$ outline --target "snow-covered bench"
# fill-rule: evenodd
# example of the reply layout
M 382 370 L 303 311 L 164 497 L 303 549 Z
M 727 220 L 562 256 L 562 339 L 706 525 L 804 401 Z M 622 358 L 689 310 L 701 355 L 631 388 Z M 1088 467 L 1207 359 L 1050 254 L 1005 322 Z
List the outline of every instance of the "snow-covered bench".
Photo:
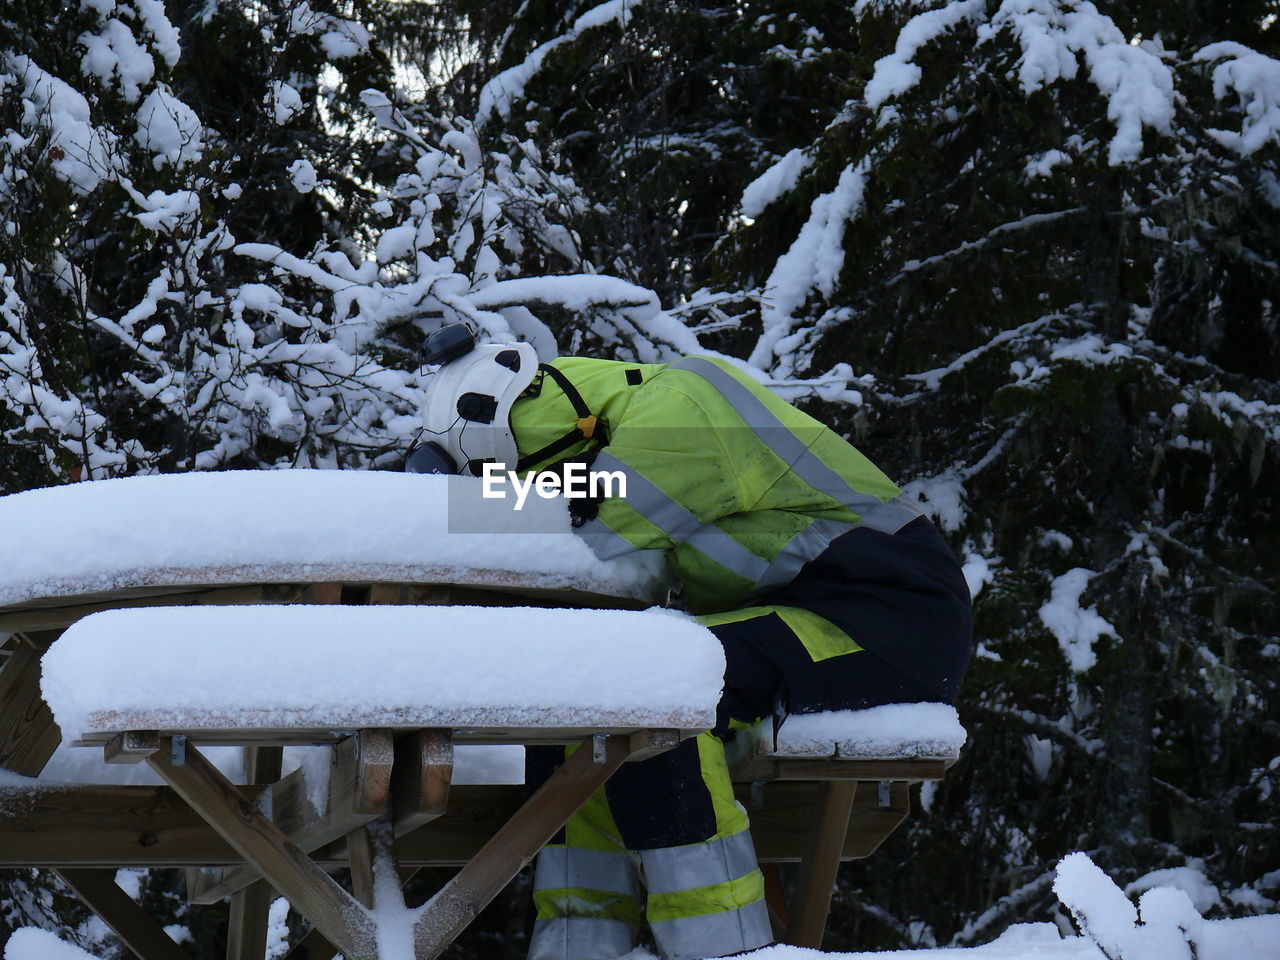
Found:
M 234 893 L 264 874 L 331 940 L 356 956 L 370 931 L 350 922 L 353 908 L 325 877 L 322 867 L 370 863 L 366 826 L 381 817 L 402 864 L 466 864 L 451 894 L 418 920 L 425 955 L 446 944 L 620 762 L 653 754 L 712 726 L 724 666 L 715 637 L 686 617 L 661 611 L 606 611 L 508 607 L 256 606 L 131 608 L 94 614 L 68 628 L 44 657 L 42 690 L 65 734 L 84 744 L 100 744 L 111 762 L 147 761 L 231 847 L 243 864 L 200 872 L 191 886 L 195 902 L 210 902 Z M 736 737 L 729 753 L 742 800 L 752 807 L 762 861 L 804 860 L 794 920 L 785 920 L 792 942 L 819 944 L 836 866 L 843 859 L 866 856 L 907 816 L 909 783 L 940 778 L 965 738 L 951 707 L 916 704 L 789 718 L 776 739 L 769 724 Z M 526 805 L 515 788 L 450 788 L 453 744 L 582 742 L 576 763 Z M 204 744 L 274 745 L 336 743 L 327 776 L 308 778 L 304 769 L 255 791 L 229 783 L 200 753 Z
M 145 959 L 168 956 L 164 932 L 110 882 L 111 867 L 214 866 L 196 884 L 203 901 L 245 886 L 264 857 L 280 866 L 301 857 L 320 870 L 353 866 L 357 877 L 369 877 L 366 825 L 385 816 L 402 866 L 462 865 L 474 901 L 479 863 L 485 884 L 496 882 L 490 844 L 497 838 L 507 865 L 584 790 L 623 760 L 653 752 L 709 725 L 720 674 L 698 696 L 679 686 L 697 673 L 666 655 L 660 642 L 692 629 L 707 652 L 707 636 L 681 616 L 656 612 L 625 614 L 643 636 L 622 635 L 607 611 L 512 610 L 511 605 L 638 610 L 665 597 L 669 581 L 657 551 L 601 565 L 571 530 L 563 503 L 531 500 L 519 514 L 474 501 L 479 485 L 454 478 L 305 470 L 180 475 L 91 482 L 0 497 L 0 863 L 0 867 L 52 866 Z M 773 749 L 773 737 L 740 738 L 734 747 L 738 797 L 752 808 L 753 831 L 763 861 L 804 860 L 799 916 L 819 917 L 796 942 L 817 945 L 837 860 L 868 855 L 907 813 L 907 783 L 940 777 L 948 758 L 927 756 L 903 741 L 857 757 L 835 735 L 817 752 L 786 754 L 788 739 L 813 720 L 792 717 Z M 454 743 L 583 742 L 528 830 L 523 787 L 459 784 L 452 764 Z M 193 804 L 172 787 L 142 786 L 135 766 L 99 767 L 131 776 L 127 783 L 68 785 L 35 780 L 66 738 L 106 744 L 115 760 L 143 760 L 204 798 Z M 386 648 L 393 630 L 380 605 L 480 604 L 492 618 L 482 631 L 446 618 L 472 614 L 437 606 L 434 657 L 416 631 L 412 656 Z M 209 825 L 210 804 L 265 838 L 277 831 L 292 848 L 261 847 L 250 857 Z M 265 887 L 255 883 L 232 896 L 232 937 L 265 930 Z M 558 642 L 576 635 L 582 646 L 557 664 L 529 661 L 517 639 L 538 631 Z M 232 785 L 206 759 L 205 743 L 242 743 L 246 774 Z M 281 778 L 280 743 L 332 743 L 331 760 L 310 761 Z M 270 618 L 271 604 L 292 604 L 290 631 L 231 630 L 226 617 Z M 138 631 L 95 611 L 135 608 L 138 615 L 194 604 L 178 621 L 138 620 Z M 307 909 L 360 917 L 305 865 L 315 896 Z M 68 729 L 60 734 L 40 690 L 40 657 L 62 635 L 48 663 L 47 692 Z M 83 679 L 60 701 L 58 649 Z M 147 622 L 155 628 L 154 645 L 131 647 Z M 582 634 L 561 628 L 563 617 L 581 620 Z M 500 678 L 482 695 L 475 677 Z M 301 750 L 313 759 L 328 748 Z
M 772 909 L 787 930 L 787 942 L 819 948 L 839 862 L 869 857 L 910 813 L 910 787 L 917 782 L 940 780 L 958 756 L 967 736 L 953 707 L 938 703 L 913 703 L 787 717 L 776 734 L 770 719 L 747 731 L 740 731 L 726 747 L 732 776 L 750 792 L 743 800 L 752 808 L 753 821 L 787 807 L 787 792 L 803 794 L 802 808 L 811 820 L 804 840 L 787 851 L 774 851 L 768 833 L 756 830 Z M 795 859 L 803 862 L 791 911 L 786 909 L 773 863 Z
M 652 755 L 712 726 L 723 670 L 723 655 L 714 635 L 688 618 L 662 612 L 427 606 L 170 607 L 108 611 L 84 618 L 69 628 L 44 656 L 42 690 L 62 730 L 82 743 L 103 743 L 109 762 L 145 761 L 248 862 L 216 879 L 217 895 L 227 895 L 263 875 L 350 958 L 374 958 L 380 933 L 359 901 L 372 905 L 372 839 L 363 825 L 385 814 L 381 853 L 390 855 L 390 842 L 446 811 L 454 741 L 576 742 L 582 745 L 558 772 L 507 820 L 412 924 L 418 957 L 436 956 L 622 762 Z M 199 751 L 207 743 L 281 744 L 338 743 L 323 803 L 304 802 L 305 783 L 277 783 L 269 789 L 271 817 L 236 788 Z M 345 837 L 351 869 L 361 876 L 354 901 L 306 854 Z

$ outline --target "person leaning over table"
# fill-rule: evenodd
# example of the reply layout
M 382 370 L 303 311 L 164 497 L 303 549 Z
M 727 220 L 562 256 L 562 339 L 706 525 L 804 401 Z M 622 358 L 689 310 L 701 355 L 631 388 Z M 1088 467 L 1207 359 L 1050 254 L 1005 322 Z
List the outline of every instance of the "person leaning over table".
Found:
M 608 960 L 634 950 L 642 909 L 660 953 L 671 960 L 725 956 L 765 946 L 773 941 L 746 811 L 734 799 L 722 743 L 734 729 L 771 716 L 778 727 L 789 713 L 862 708 L 897 702 L 954 701 L 971 652 L 970 596 L 957 562 L 935 527 L 884 473 L 839 435 L 771 393 L 721 358 L 692 356 L 671 363 L 641 364 L 571 356 L 541 364 L 528 343 L 478 345 L 462 324 L 444 327 L 430 338 L 427 361 L 442 364 L 427 385 L 424 419 L 430 439 L 409 452 L 406 470 L 481 476 L 487 461 L 526 474 L 579 462 L 626 476 L 626 496 L 570 500 L 575 529 L 602 561 L 645 549 L 663 549 L 686 594 L 688 606 L 723 644 L 727 671 L 714 729 L 667 752 L 621 768 L 538 856 L 533 889 L 537 912 L 529 953 L 530 960 Z M 530 750 L 530 781 L 548 776 L 564 752 Z

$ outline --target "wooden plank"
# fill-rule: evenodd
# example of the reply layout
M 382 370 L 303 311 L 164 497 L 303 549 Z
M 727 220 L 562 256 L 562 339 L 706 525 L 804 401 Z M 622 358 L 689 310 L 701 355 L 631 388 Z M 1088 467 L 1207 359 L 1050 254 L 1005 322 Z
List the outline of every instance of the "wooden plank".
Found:
M 157 731 L 125 731 L 115 736 L 104 745 L 104 762 L 110 764 L 125 764 L 140 763 L 160 748 L 160 737 Z
M 270 905 L 276 893 L 266 881 L 260 880 L 239 891 L 231 899 L 229 912 L 226 956 L 227 960 L 265 960 Z
M 50 630 L 63 628 L 92 613 L 110 609 L 203 603 L 234 604 L 252 603 L 337 602 L 315 597 L 314 586 L 335 587 L 340 592 L 341 586 L 379 583 L 403 589 L 401 602 L 420 604 L 448 603 L 493 606 L 518 605 L 640 610 L 652 606 L 652 600 L 607 595 L 573 588 L 521 584 L 510 570 L 435 568 L 382 564 L 357 564 L 326 568 L 324 584 L 316 584 L 308 578 L 315 576 L 314 565 L 280 564 L 269 570 L 249 566 L 175 570 L 166 568 L 145 572 L 140 583 L 111 590 L 38 597 L 0 606 L 0 631 Z
M 868 781 L 891 780 L 911 781 L 942 780 L 952 761 L 941 759 L 895 759 L 783 758 L 755 755 L 742 760 L 730 770 L 735 781 L 783 781 L 864 780 Z
M 102 869 L 62 869 L 55 872 L 83 903 L 101 919 L 140 960 L 190 960 L 190 956 L 165 932 L 162 926 L 120 888 L 114 881 L 114 871 Z
M 67 785 L 34 790 L 27 788 L 0 789 L 0 867 L 38 866 L 59 867 L 90 866 L 113 867 L 131 866 L 176 867 L 243 862 L 243 858 L 219 836 L 170 788 L 161 786 Z M 244 792 L 251 798 L 262 788 L 245 788 Z
M 643 732 L 643 739 L 637 742 L 636 746 L 626 762 L 636 762 L 641 761 L 676 747 L 682 739 L 681 731 L 673 729 L 656 729 Z
M 270 905 L 275 895 L 269 884 L 260 880 L 233 894 L 231 900 L 229 913 L 226 960 L 265 960 L 268 931 Z M 249 784 L 270 784 L 280 780 L 283 755 L 282 747 L 245 747 L 244 752 L 244 765 L 246 780 Z
M 25 776 L 37 777 L 62 740 L 50 710 L 41 697 L 39 686 L 40 675 L 39 664 L 42 653 L 58 634 L 54 633 L 27 634 L 0 668 L 0 767 Z
M 647 747 L 646 738 L 637 735 L 629 739 L 609 737 L 599 763 L 593 758 L 592 741 L 589 737 L 488 841 L 467 865 L 428 902 L 414 924 L 415 960 L 434 960 L 493 898 L 633 752 Z
M 366 912 L 276 826 L 268 819 L 194 747 L 187 747 L 185 763 L 178 765 L 173 762 L 166 745 L 147 761 L 198 813 L 269 880 L 284 896 L 351 960 L 377 960 L 376 935 L 373 922 Z
M 0 788 L 0 869 L 32 866 L 183 867 L 241 865 L 245 859 L 199 818 L 170 788 L 151 786 L 64 786 L 40 788 Z M 440 817 L 399 838 L 397 855 L 404 866 L 457 866 L 467 862 L 520 805 L 525 789 L 518 785 L 457 785 L 451 787 L 449 809 Z M 764 784 L 764 808 L 752 808 L 749 784 L 736 786 L 737 797 L 750 811 L 758 855 L 762 862 L 797 862 L 804 852 L 818 785 L 810 782 Z M 875 783 L 856 795 L 842 854 L 844 860 L 869 856 L 908 815 L 908 785 L 894 783 L 891 808 L 879 808 Z M 348 859 L 344 842 L 325 844 L 313 858 L 326 867 L 344 867 Z M 263 787 L 242 787 L 241 792 L 252 799 Z
M 764 881 L 765 900 L 770 916 L 771 927 L 775 941 L 782 942 L 791 923 L 790 908 L 783 888 L 779 863 L 774 862 L 761 862 L 760 867 Z
M 321 932 L 313 928 L 301 937 L 285 954 L 283 960 L 331 960 L 337 953 L 336 948 L 326 940 Z M 402 888 L 418 872 L 416 868 L 402 868 L 398 870 Z
M 401 836 L 444 814 L 447 808 L 454 758 L 451 732 L 447 730 L 421 730 L 400 738 L 395 742 L 391 784 L 391 803 L 394 834 Z
M 115 609 L 206 604 L 222 605 L 264 603 L 287 603 L 300 601 L 303 587 L 295 584 L 257 584 L 220 587 L 197 583 L 147 586 L 61 597 L 41 598 L 0 608 L 0 630 L 60 630 L 93 613 Z
M 850 852 L 850 846 L 856 844 L 853 858 L 860 859 L 870 857 L 879 847 L 905 820 L 910 812 L 910 782 L 890 782 L 890 804 L 883 807 L 878 796 L 879 783 L 859 782 L 845 848 L 846 854 Z
M 366 825 L 358 828 L 347 835 L 346 841 L 353 897 L 367 908 L 374 908 L 374 865 L 377 854 L 370 828 Z
M 840 859 L 841 846 L 847 832 L 857 784 L 849 781 L 830 781 L 820 784 L 817 809 L 799 878 L 787 938 L 789 944 L 820 950 L 830 906 L 832 892 Z
M 602 733 L 612 736 L 628 736 L 642 729 L 653 731 L 655 738 L 672 730 L 680 739 L 704 732 L 702 727 L 672 728 L 670 716 L 631 719 L 616 726 L 605 726 L 595 723 L 566 726 L 499 727 L 458 724 L 453 728 L 454 744 L 564 745 L 578 743 L 589 733 Z M 234 726 L 195 728 L 185 724 L 182 728 L 162 727 L 157 731 L 161 737 L 185 735 L 202 747 L 214 746 L 321 745 L 337 743 L 354 733 L 355 728 L 319 727 L 296 727 Z M 123 730 L 138 728 L 137 716 L 118 715 L 109 721 L 111 725 L 96 731 L 81 731 L 74 744 L 84 746 L 104 744 Z M 408 721 L 402 726 L 388 728 L 398 737 L 431 725 Z M 647 750 L 652 753 L 668 748 L 663 739 L 653 739 Z M 645 727 L 644 723 L 650 720 L 663 722 L 661 727 Z M 857 779 L 885 779 L 878 772 Z
M 393 741 L 389 731 L 371 730 L 347 738 L 334 748 L 328 787 L 328 798 L 323 814 L 317 814 L 311 807 L 306 783 L 300 770 L 271 788 L 270 808 L 275 823 L 290 840 L 305 853 L 309 853 L 345 836 L 359 827 L 385 814 L 388 808 L 393 756 Z M 251 864 L 209 873 L 191 890 L 189 899 L 196 904 L 213 903 L 245 887 L 260 876 Z

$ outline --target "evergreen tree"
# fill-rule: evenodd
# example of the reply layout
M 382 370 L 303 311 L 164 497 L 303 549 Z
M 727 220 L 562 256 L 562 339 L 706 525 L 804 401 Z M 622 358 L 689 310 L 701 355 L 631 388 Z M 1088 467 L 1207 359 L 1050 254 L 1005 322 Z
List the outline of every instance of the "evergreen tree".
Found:
M 1278 838 L 1264 823 L 1273 789 L 1276 585 L 1270 569 L 1277 449 L 1277 131 L 1262 107 L 1280 77 L 1273 29 L 1263 30 L 1263 4 L 1246 17 L 1180 22 L 1134 3 L 1109 11 L 1066 0 L 1050 3 L 863 4 L 862 37 L 886 37 L 839 121 L 799 149 L 799 177 L 779 163 L 753 184 L 758 219 L 719 246 L 722 280 L 768 271 L 753 362 L 782 379 L 847 361 L 862 377 L 863 407 L 830 414 L 922 496 L 963 554 L 977 597 L 979 653 L 965 692 L 965 718 L 975 740 L 920 822 L 891 848 L 902 869 L 879 863 L 850 868 L 843 900 L 856 909 L 844 942 L 918 943 L 985 940 L 1010 921 L 1045 915 L 1053 862 L 1080 847 L 1127 881 L 1154 867 L 1192 865 L 1217 883 L 1224 912 L 1259 906 Z M 954 893 L 945 902 L 916 896 L 919 869 Z M 767 266 L 776 237 L 791 238 L 788 250 Z
M 979 656 L 964 696 L 975 744 L 939 793 L 924 793 L 929 813 L 871 863 L 848 867 L 842 945 L 904 945 L 989 938 L 1011 921 L 1045 916 L 1054 861 L 1081 846 L 1128 881 L 1150 867 L 1191 865 L 1218 884 L 1222 912 L 1265 908 L 1274 896 L 1275 832 L 1263 825 L 1273 793 L 1276 585 L 1269 570 L 1277 433 L 1276 232 L 1276 3 L 1163 4 L 1036 0 L 898 3 L 861 0 L 855 4 L 597 5 L 474 12 L 477 37 L 500 57 L 477 102 L 481 120 L 525 126 L 562 149 L 598 216 L 578 226 L 591 259 L 657 289 L 705 345 L 743 355 L 786 395 L 808 401 L 921 496 L 962 555 L 978 598 Z

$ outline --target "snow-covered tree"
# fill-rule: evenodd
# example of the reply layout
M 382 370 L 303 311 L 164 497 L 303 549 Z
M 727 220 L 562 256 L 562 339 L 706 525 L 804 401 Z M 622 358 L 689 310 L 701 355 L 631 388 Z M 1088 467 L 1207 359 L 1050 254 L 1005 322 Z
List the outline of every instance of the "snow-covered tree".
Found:
M 954 877 L 955 899 L 892 911 L 898 940 L 981 937 L 1048 904 L 1048 867 L 1067 849 L 1084 847 L 1121 872 L 1193 858 L 1245 907 L 1277 848 L 1274 830 L 1259 829 L 1276 783 L 1265 762 L 1275 751 L 1276 588 L 1265 572 L 1277 545 L 1264 519 L 1274 511 L 1280 435 L 1277 234 L 1280 63 L 1232 37 L 1247 21 L 1178 33 L 1160 19 L 1163 8 L 1056 0 L 973 1 L 944 4 L 859 4 L 865 38 L 878 38 L 865 83 L 821 136 L 782 155 L 743 194 L 744 226 L 723 242 L 726 271 L 760 275 L 760 332 L 750 359 L 779 380 L 846 361 L 861 375 L 864 405 L 839 416 L 863 446 L 908 478 L 963 554 L 977 597 L 979 652 L 965 699 L 975 739 L 967 768 L 955 772 L 903 851 Z M 911 871 L 851 870 L 873 907 L 910 903 Z M 1251 43 L 1275 50 L 1274 31 L 1253 20 Z
M 965 696 L 976 743 L 938 795 L 924 794 L 930 813 L 874 862 L 847 868 L 845 942 L 893 945 L 982 938 L 1051 907 L 1051 865 L 1067 850 L 1086 846 L 1121 877 L 1151 866 L 1193 864 L 1222 888 L 1221 910 L 1247 910 L 1272 902 L 1277 835 L 1266 823 L 1275 792 L 1276 586 L 1268 572 L 1280 441 L 1277 232 L 1280 77 L 1275 3 L 1162 4 L 1076 0 L 863 0 L 850 4 L 578 4 L 553 16 L 524 4 L 508 29 L 488 31 L 501 60 L 479 94 L 478 115 L 558 142 L 607 229 L 581 227 L 594 260 L 663 290 L 703 344 L 738 353 L 779 390 L 809 402 L 922 497 L 963 558 L 978 599 L 979 655 Z M 954 888 L 955 897 L 919 896 L 920 875 Z

